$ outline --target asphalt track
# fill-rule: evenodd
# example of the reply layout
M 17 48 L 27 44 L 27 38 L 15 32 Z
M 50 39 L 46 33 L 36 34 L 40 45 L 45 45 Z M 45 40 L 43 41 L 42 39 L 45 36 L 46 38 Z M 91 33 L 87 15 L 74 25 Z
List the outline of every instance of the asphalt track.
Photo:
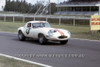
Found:
M 31 40 L 23 41 L 19 41 L 17 37 L 17 34 L 5 33 L 0 32 L 0 53 L 5 54 L 12 56 L 18 57 L 24 59 L 37 62 L 49 65 L 55 67 L 100 67 L 100 41 L 90 41 L 86 40 L 72 39 L 69 40 L 68 44 L 64 45 L 59 45 L 61 44 L 57 43 L 50 42 L 45 45 L 40 45 L 37 41 Z

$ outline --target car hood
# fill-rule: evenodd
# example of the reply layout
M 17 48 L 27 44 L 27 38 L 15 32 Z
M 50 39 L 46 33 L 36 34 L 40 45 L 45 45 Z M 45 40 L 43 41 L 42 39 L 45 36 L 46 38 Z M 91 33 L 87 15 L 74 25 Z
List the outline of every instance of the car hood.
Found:
M 53 28 L 49 28 L 45 27 L 44 28 L 40 28 L 41 31 L 44 31 L 48 33 L 50 30 L 55 30 L 60 33 L 64 32 L 62 33 L 68 33 L 70 31 L 63 29 Z

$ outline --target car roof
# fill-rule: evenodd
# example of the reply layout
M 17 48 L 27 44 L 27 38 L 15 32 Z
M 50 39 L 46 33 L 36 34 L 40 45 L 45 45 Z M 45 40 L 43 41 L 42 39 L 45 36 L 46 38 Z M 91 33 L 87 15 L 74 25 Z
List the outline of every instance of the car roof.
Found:
M 47 23 L 47 21 L 28 21 L 30 22 L 26 22 L 29 23 Z

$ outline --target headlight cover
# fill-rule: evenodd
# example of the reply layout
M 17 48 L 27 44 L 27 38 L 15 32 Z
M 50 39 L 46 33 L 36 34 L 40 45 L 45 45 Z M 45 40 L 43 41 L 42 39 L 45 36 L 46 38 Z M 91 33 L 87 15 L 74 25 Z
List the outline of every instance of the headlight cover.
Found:
M 68 30 L 68 34 L 71 35 L 71 34 Z
M 54 33 L 58 31 L 54 30 L 49 30 L 48 33 L 48 35 L 52 36 L 53 34 Z

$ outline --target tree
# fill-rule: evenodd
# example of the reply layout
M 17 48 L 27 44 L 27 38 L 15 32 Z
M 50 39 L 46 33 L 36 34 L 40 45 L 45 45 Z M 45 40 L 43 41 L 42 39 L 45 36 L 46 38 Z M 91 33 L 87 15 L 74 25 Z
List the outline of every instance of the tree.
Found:
M 43 3 L 39 2 L 38 1 L 35 5 L 31 5 L 31 4 L 26 2 L 26 0 L 15 0 L 17 1 L 13 0 L 6 0 L 6 4 L 4 10 L 7 11 L 21 12 L 24 13 L 37 13 L 35 12 L 39 9 L 40 5 L 41 7 L 42 5 L 41 10 L 43 9 L 44 9 L 45 5 Z M 56 4 L 55 3 L 51 3 L 51 10 L 51 14 L 55 13 L 57 11 Z M 49 8 L 50 6 L 50 5 L 48 6 Z M 39 12 L 41 13 L 42 11 Z
M 51 3 L 51 14 L 54 14 L 57 10 L 56 4 L 55 3 Z
M 11 0 L 13 1 L 7 0 L 6 0 L 6 4 L 4 10 L 7 11 L 11 11 L 18 12 L 27 13 L 30 9 L 31 6 L 25 1 L 27 0 L 22 1 L 16 0 L 17 1 Z

